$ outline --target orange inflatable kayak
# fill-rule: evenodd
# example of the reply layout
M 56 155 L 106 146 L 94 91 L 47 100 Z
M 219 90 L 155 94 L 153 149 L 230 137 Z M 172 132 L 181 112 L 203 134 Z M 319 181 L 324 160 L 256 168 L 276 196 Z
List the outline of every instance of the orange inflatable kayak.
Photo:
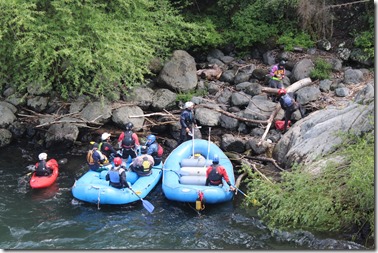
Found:
M 52 168 L 53 170 L 52 174 L 51 174 L 47 176 L 36 176 L 34 171 L 32 174 L 32 176 L 30 180 L 30 186 L 35 189 L 40 188 L 45 188 L 51 186 L 56 180 L 58 176 L 58 163 L 55 159 L 51 159 L 46 163 L 48 167 Z

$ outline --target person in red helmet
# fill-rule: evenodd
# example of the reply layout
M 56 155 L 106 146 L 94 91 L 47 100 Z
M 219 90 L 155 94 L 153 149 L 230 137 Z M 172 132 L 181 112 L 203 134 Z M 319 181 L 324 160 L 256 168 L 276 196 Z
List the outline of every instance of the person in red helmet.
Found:
M 118 157 L 115 157 L 114 160 L 114 166 L 110 169 L 106 175 L 106 181 L 109 181 L 109 185 L 113 187 L 121 189 L 122 188 L 129 188 L 129 186 L 126 180 L 126 173 L 125 166 L 122 165 L 122 158 Z
M 292 114 L 297 110 L 299 110 L 301 114 L 301 117 L 304 118 L 304 111 L 300 103 L 296 101 L 296 97 L 294 93 L 290 92 L 289 93 L 284 89 L 282 88 L 278 90 L 278 94 L 279 100 L 281 107 L 285 112 L 284 117 L 285 122 L 284 125 L 283 132 L 286 132 L 288 124 L 288 122 L 291 118 Z

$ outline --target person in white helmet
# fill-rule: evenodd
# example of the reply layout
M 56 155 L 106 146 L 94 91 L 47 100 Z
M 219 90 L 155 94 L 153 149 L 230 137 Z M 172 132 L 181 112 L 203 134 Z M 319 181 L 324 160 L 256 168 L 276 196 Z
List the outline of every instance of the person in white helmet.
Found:
M 181 114 L 180 117 L 180 126 L 181 124 L 180 138 L 178 144 L 179 145 L 190 138 L 189 133 L 194 134 L 192 133 L 191 132 L 192 125 L 193 123 L 196 128 L 197 126 L 197 125 L 193 112 L 194 107 L 194 103 L 190 101 L 189 101 L 184 104 L 184 109 Z
M 39 162 L 36 163 L 35 168 L 36 166 L 35 175 L 38 176 L 46 176 L 50 175 L 53 171 L 51 168 L 47 167 L 46 161 L 47 159 L 47 154 L 45 153 L 40 153 L 38 157 L 39 161 Z
M 104 132 L 101 137 L 101 141 L 99 145 L 99 150 L 110 160 L 108 161 L 113 161 L 114 157 L 118 156 L 117 155 L 117 151 L 114 148 L 111 143 L 111 138 L 110 140 L 111 135 L 110 133 Z

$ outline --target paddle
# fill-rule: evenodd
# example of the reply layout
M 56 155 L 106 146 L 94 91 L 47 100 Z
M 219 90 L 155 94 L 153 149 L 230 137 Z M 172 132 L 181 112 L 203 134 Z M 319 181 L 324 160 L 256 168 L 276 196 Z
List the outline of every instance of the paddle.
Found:
M 194 124 L 192 124 L 192 155 L 194 159 Z
M 240 189 L 233 185 L 234 188 L 246 197 L 248 196 L 242 191 Z
M 209 159 L 210 145 L 210 140 L 211 142 L 210 137 L 211 131 L 211 127 L 209 127 L 209 132 L 208 145 L 207 158 L 207 162 Z M 206 167 L 206 164 L 205 165 Z
M 145 209 L 151 213 L 153 212 L 154 208 L 154 207 L 149 201 L 145 200 L 138 195 L 133 189 L 129 187 L 129 188 L 142 202 Z

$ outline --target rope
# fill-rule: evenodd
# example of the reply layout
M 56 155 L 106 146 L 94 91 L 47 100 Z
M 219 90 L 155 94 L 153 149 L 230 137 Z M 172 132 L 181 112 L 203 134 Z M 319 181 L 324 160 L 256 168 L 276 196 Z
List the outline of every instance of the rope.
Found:
M 92 185 L 91 184 L 91 188 L 97 189 L 98 191 L 97 206 L 98 210 L 100 210 L 100 192 L 101 188 L 100 187 L 96 187 Z

